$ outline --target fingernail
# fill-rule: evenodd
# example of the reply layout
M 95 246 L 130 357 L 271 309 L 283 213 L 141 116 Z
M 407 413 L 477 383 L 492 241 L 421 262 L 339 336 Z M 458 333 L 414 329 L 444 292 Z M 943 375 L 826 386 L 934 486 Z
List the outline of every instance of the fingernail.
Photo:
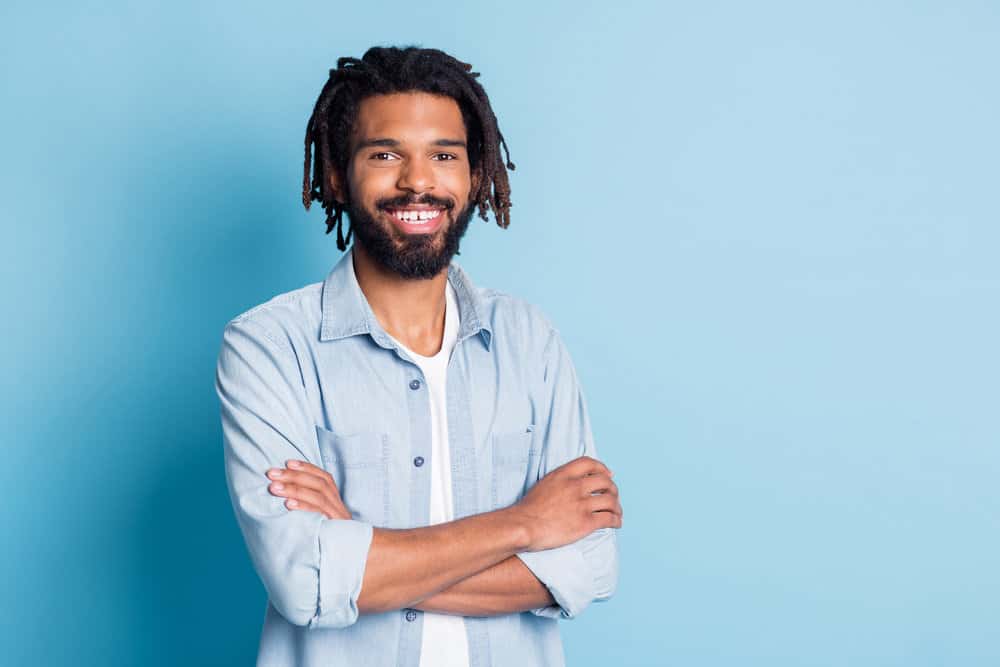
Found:
M 281 477 L 283 471 L 279 470 L 271 470 L 267 473 L 270 477 L 275 478 Z
M 294 507 L 298 506 L 298 501 L 294 500 L 295 499 L 291 499 L 287 502 L 289 507 Z
M 288 464 L 290 468 L 300 468 L 301 464 L 300 462 L 295 460 L 291 460 Z
M 276 483 L 272 485 L 272 488 L 277 491 L 280 491 L 284 489 L 284 485 L 280 483 Z

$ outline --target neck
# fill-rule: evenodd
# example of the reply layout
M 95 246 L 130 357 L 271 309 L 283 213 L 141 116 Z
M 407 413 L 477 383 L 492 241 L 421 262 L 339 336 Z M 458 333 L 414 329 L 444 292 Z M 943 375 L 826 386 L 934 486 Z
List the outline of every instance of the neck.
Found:
M 386 270 L 366 253 L 363 246 L 355 241 L 352 251 L 354 271 L 359 285 L 378 322 L 387 333 L 410 349 L 424 356 L 433 356 L 441 347 L 444 329 L 446 301 L 445 296 L 448 274 L 447 267 L 430 279 L 407 279 Z

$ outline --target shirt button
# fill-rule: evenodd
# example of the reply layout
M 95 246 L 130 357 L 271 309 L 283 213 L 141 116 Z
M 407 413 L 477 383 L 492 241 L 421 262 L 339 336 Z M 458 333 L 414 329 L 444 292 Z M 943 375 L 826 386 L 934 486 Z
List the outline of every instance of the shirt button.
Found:
M 416 379 L 414 379 L 409 383 L 409 387 L 413 390 L 416 390 L 420 388 L 421 384 L 420 380 Z
M 406 620 L 410 622 L 414 621 L 417 617 L 417 613 L 413 610 L 407 610 L 405 616 Z
M 417 456 L 413 461 L 415 466 L 419 467 L 423 465 L 424 463 L 424 458 L 420 456 Z

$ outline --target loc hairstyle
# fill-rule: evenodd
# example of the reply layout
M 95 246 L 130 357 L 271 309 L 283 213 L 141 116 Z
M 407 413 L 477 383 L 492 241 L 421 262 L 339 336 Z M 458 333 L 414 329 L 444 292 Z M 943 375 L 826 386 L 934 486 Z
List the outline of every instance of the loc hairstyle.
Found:
M 470 200 L 478 206 L 480 219 L 487 220 L 487 212 L 492 205 L 498 227 L 508 228 L 510 220 L 510 186 L 505 168 L 515 169 L 488 98 L 472 67 L 439 50 L 412 47 L 373 47 L 367 50 L 361 59 L 346 57 L 339 58 L 316 102 L 306 129 L 302 202 L 308 211 L 313 200 L 321 202 L 326 213 L 327 235 L 336 225 L 338 250 L 345 250 L 352 234 L 349 228 L 346 240 L 342 229 L 342 216 L 347 204 L 334 198 L 328 175 L 335 172 L 346 176 L 349 159 L 349 143 L 361 100 L 375 95 L 417 91 L 449 96 L 457 102 L 462 113 L 467 135 L 467 149 L 471 171 L 479 176 L 475 191 L 470 194 Z M 500 145 L 506 153 L 506 161 L 500 160 Z M 315 158 L 312 154 L 313 143 L 316 148 Z

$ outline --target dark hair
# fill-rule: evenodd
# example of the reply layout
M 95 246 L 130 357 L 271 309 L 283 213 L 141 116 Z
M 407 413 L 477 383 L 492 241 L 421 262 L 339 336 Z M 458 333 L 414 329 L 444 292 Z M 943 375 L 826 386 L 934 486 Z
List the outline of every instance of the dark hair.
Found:
M 505 168 L 515 170 L 485 90 L 476 80 L 479 75 L 472 67 L 439 50 L 412 47 L 372 47 L 359 59 L 348 57 L 339 58 L 317 100 L 305 133 L 305 159 L 302 197 L 305 208 L 309 210 L 313 200 L 321 202 L 327 214 L 327 235 L 337 226 L 339 250 L 345 250 L 351 235 L 349 228 L 346 242 L 342 230 L 342 216 L 347 204 L 334 199 L 327 174 L 333 171 L 346 176 L 349 158 L 348 146 L 361 100 L 374 95 L 418 91 L 449 96 L 457 102 L 462 114 L 467 134 L 467 148 L 472 172 L 479 175 L 476 190 L 470 194 L 470 202 L 478 205 L 480 218 L 487 221 L 487 210 L 492 206 L 498 227 L 508 228 L 510 220 L 510 187 Z M 499 149 L 502 144 L 506 155 L 506 162 L 501 161 Z M 310 152 L 313 142 L 316 146 L 315 160 Z M 313 171 L 310 183 L 310 162 Z

